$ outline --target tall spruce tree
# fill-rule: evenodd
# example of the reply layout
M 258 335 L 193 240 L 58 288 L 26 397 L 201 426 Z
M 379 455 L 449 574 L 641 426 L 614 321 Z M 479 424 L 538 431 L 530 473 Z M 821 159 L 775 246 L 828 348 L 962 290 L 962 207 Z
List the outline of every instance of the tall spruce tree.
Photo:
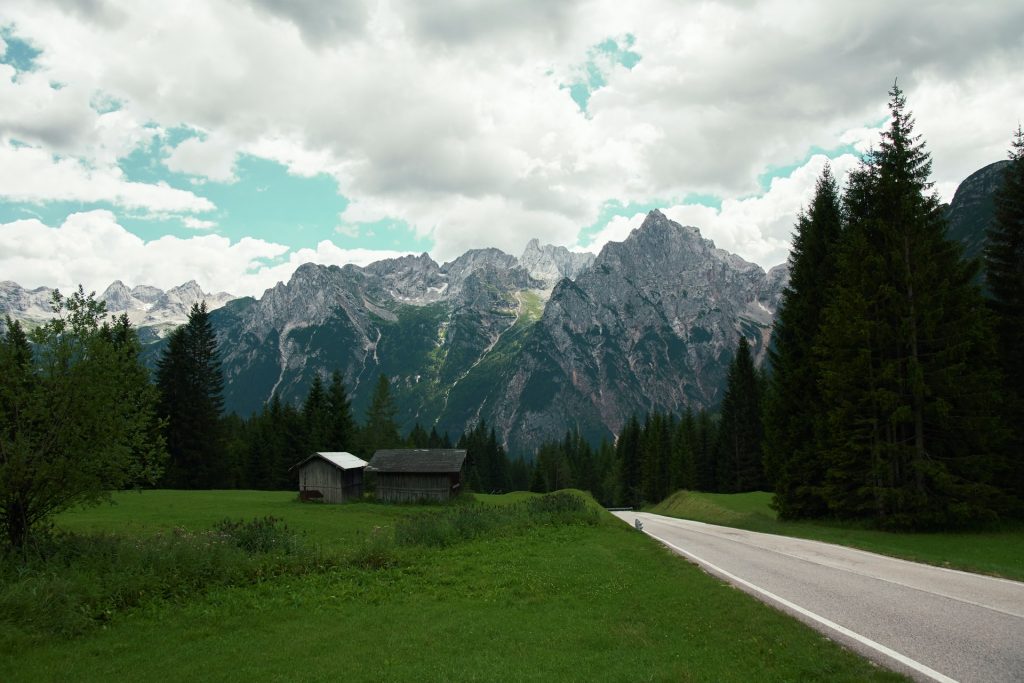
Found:
M 385 375 L 381 374 L 375 387 L 367 413 L 366 423 L 363 432 L 363 450 L 366 457 L 372 456 L 377 449 L 401 447 L 401 440 L 395 420 L 396 410 L 391 394 L 389 380 Z
M 327 403 L 329 412 L 328 425 L 328 438 L 330 450 L 343 451 L 355 448 L 356 429 L 352 415 L 351 404 L 340 372 L 335 370 L 332 374 L 330 383 L 327 390 Z
M 616 458 L 619 468 L 619 482 L 620 490 L 618 498 L 626 505 L 635 507 L 640 505 L 643 493 L 642 488 L 642 476 L 643 466 L 640 441 L 641 437 L 641 427 L 634 414 L 629 420 L 621 431 L 616 442 Z
M 988 232 L 985 256 L 986 278 L 991 297 L 990 305 L 994 313 L 1000 363 L 1003 372 L 1006 397 L 1004 408 L 1009 424 L 1015 427 L 1007 461 L 1009 471 L 1004 480 L 1018 497 L 1024 498 L 1024 433 L 1024 130 L 1018 125 L 1009 153 L 1010 165 L 1004 170 L 1002 183 L 995 196 L 996 208 L 995 219 Z
M 302 406 L 302 415 L 305 425 L 306 438 L 308 450 L 319 452 L 333 450 L 330 437 L 330 425 L 331 413 L 327 395 L 321 375 L 315 374 L 310 389 Z
M 717 478 L 716 472 L 715 447 L 717 439 L 717 431 L 716 426 L 710 414 L 705 410 L 701 410 L 698 414 L 696 419 L 694 460 L 695 480 L 695 489 L 701 491 L 715 491 Z
M 761 401 L 762 390 L 746 338 L 740 335 L 736 352 L 729 369 L 726 393 L 722 402 L 721 423 L 718 435 L 718 489 L 729 492 L 746 492 L 764 488 L 763 458 L 762 449 L 763 433 Z
M 810 208 L 798 216 L 792 249 L 789 257 L 790 281 L 783 293 L 773 330 L 770 354 L 772 368 L 765 409 L 765 474 L 775 489 L 774 505 L 782 518 L 816 517 L 828 512 L 823 491 L 825 464 L 817 444 L 824 420 L 820 388 L 820 368 L 814 360 L 813 346 L 820 330 L 828 293 L 835 278 L 838 243 L 842 228 L 842 215 L 839 188 L 827 163 L 818 180 Z
M 871 517 L 886 525 L 900 527 L 946 526 L 991 517 L 1001 504 L 991 480 L 998 469 L 993 440 L 1003 432 L 996 419 L 992 343 L 978 288 L 971 282 L 975 270 L 962 259 L 959 247 L 945 238 L 946 224 L 937 197 L 929 192 L 930 158 L 914 128 L 902 91 L 895 85 L 890 92 L 891 121 L 878 150 L 867 157 L 861 169 L 853 175 L 846 197 L 847 227 L 843 234 L 836 279 L 817 346 L 827 418 L 825 495 L 831 512 L 843 517 Z
M 159 408 L 161 416 L 167 420 L 166 433 L 167 449 L 170 457 L 163 481 L 164 485 L 174 488 L 214 488 L 223 485 L 226 477 L 225 440 L 221 420 L 223 409 L 223 380 L 216 337 L 205 302 L 193 304 L 186 324 L 172 332 L 157 365 L 157 385 L 160 392 Z

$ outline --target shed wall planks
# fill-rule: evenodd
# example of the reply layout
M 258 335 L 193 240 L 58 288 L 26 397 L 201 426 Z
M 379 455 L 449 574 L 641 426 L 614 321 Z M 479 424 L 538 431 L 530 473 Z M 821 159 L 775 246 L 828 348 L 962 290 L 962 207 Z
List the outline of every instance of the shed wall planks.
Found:
M 306 463 L 300 468 L 299 477 L 299 491 L 319 491 L 323 496 L 322 501 L 329 503 L 338 503 L 361 497 L 362 493 L 362 468 L 344 471 L 321 459 L 313 459 Z

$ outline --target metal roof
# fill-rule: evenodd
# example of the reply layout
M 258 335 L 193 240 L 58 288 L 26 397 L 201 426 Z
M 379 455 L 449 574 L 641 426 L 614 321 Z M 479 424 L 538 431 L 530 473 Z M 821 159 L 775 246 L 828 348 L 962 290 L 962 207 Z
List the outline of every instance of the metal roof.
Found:
M 467 452 L 463 449 L 383 449 L 375 452 L 367 469 L 371 471 L 384 472 L 434 473 L 455 473 L 461 471 Z
M 355 469 L 365 467 L 369 464 L 360 458 L 347 452 L 316 452 L 294 466 L 290 469 L 298 468 L 313 459 L 318 457 L 323 459 L 342 470 Z

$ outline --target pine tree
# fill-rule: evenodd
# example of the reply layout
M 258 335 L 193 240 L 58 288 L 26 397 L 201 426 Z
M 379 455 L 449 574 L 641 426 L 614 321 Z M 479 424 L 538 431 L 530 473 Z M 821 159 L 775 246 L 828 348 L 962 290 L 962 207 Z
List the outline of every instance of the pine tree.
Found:
M 327 404 L 329 412 L 328 427 L 328 440 L 329 448 L 334 451 L 347 451 L 355 448 L 356 434 L 356 428 L 353 420 L 350 401 L 340 373 L 336 369 L 332 374 L 330 383 L 327 390 Z
M 363 434 L 363 452 L 369 458 L 377 449 L 394 448 L 401 446 L 401 440 L 395 420 L 396 411 L 391 394 L 389 380 L 385 375 L 380 374 L 367 413 L 366 425 Z
M 1024 499 L 1024 423 L 1024 131 L 1019 125 L 1009 152 L 1010 165 L 1004 170 L 1002 184 L 996 194 L 996 211 L 994 221 L 988 232 L 985 256 L 986 280 L 992 298 L 990 305 L 994 313 L 1000 363 L 1003 372 L 1006 397 L 1005 408 L 1008 424 L 1015 426 L 1015 432 L 1009 445 L 1007 485 L 1019 498 Z
M 316 452 L 329 452 L 333 450 L 331 442 L 330 427 L 331 413 L 327 395 L 320 374 L 315 374 L 310 389 L 302 406 L 302 414 L 305 425 L 306 438 L 308 450 Z
M 824 419 L 820 388 L 820 369 L 814 358 L 813 347 L 822 325 L 823 313 L 836 271 L 837 249 L 842 227 L 842 216 L 839 189 L 827 163 L 816 185 L 815 194 L 808 212 L 799 214 L 789 260 L 790 282 L 784 291 L 773 329 L 771 351 L 771 373 L 765 412 L 765 472 L 775 491 L 774 505 L 782 518 L 816 517 L 826 513 L 827 507 L 823 494 L 825 463 L 817 444 Z
M 624 426 L 616 442 L 616 459 L 619 464 L 619 478 L 620 490 L 619 499 L 626 505 L 633 507 L 638 507 L 642 500 L 642 475 L 643 467 L 640 442 L 641 434 L 641 428 L 635 416 L 631 416 L 630 420 Z
M 721 422 L 718 437 L 718 486 L 721 491 L 740 492 L 759 490 L 764 487 L 762 444 L 763 434 L 761 403 L 762 390 L 746 338 L 740 335 L 736 353 L 729 370 L 726 390 L 722 405 Z
M 406 440 L 411 448 L 422 449 L 428 448 L 428 442 L 429 438 L 427 433 L 418 421 L 416 421 Z
M 204 302 L 192 306 L 187 323 L 172 332 L 157 365 L 157 383 L 160 393 L 159 413 L 167 420 L 166 437 L 170 459 L 164 479 L 165 486 L 177 488 L 213 488 L 222 485 L 226 477 L 225 446 L 221 420 L 223 409 L 223 379 L 215 334 Z
M 716 484 L 717 478 L 716 472 L 715 447 L 717 440 L 717 432 L 715 424 L 707 411 L 701 409 L 696 420 L 696 448 L 694 453 L 695 469 L 695 490 L 708 492 L 717 490 Z
M 670 493 L 681 489 L 692 490 L 696 487 L 696 456 L 697 444 L 696 423 L 692 409 L 688 406 L 683 416 L 679 421 L 673 439 Z
M 945 239 L 946 225 L 937 197 L 929 191 L 930 158 L 914 129 L 902 92 L 895 85 L 890 93 L 891 122 L 879 148 L 852 178 L 846 197 L 847 226 L 842 237 L 836 278 L 818 344 L 824 402 L 828 408 L 823 451 L 828 463 L 824 491 L 830 510 L 839 516 L 872 517 L 889 526 L 918 527 L 950 525 L 991 517 L 1000 504 L 991 483 L 997 463 L 992 441 L 1004 432 L 993 416 L 996 402 L 991 338 L 971 264 L 962 261 L 959 246 Z

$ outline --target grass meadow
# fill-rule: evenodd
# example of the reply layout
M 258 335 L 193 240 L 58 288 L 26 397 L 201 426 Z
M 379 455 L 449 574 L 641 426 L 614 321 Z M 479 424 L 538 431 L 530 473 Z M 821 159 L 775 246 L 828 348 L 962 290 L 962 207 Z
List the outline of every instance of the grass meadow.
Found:
M 646 511 L 670 516 L 755 531 L 818 540 L 852 547 L 914 561 L 1024 581 L 1024 526 L 1016 523 L 997 530 L 962 532 L 904 533 L 882 531 L 851 523 L 811 521 L 788 522 L 778 520 L 770 505 L 772 495 L 768 493 L 721 494 L 680 491 Z
M 261 570 L 220 573 L 184 550 L 180 572 L 172 563 L 154 572 L 199 575 L 187 591 L 143 597 L 90 618 L 87 626 L 66 634 L 13 613 L 12 605 L 39 610 L 74 609 L 40 593 L 37 604 L 24 600 L 32 585 L 63 586 L 68 592 L 92 573 L 110 572 L 92 591 L 114 590 L 132 577 L 137 559 L 115 557 L 98 562 L 64 553 L 17 572 L 7 568 L 0 596 L 0 681 L 202 680 L 207 681 L 466 681 L 573 680 L 602 681 L 899 680 L 792 619 L 723 584 L 606 513 L 584 494 L 476 496 L 477 502 L 446 506 L 406 506 L 357 503 L 333 506 L 297 503 L 294 493 L 230 491 L 195 492 L 147 491 L 115 495 L 114 505 L 70 512 L 57 518 L 58 539 L 107 539 L 112 548 L 144 548 L 174 537 L 187 545 L 199 538 L 205 554 L 226 553 L 218 562 Z M 271 517 L 271 524 L 239 523 Z

